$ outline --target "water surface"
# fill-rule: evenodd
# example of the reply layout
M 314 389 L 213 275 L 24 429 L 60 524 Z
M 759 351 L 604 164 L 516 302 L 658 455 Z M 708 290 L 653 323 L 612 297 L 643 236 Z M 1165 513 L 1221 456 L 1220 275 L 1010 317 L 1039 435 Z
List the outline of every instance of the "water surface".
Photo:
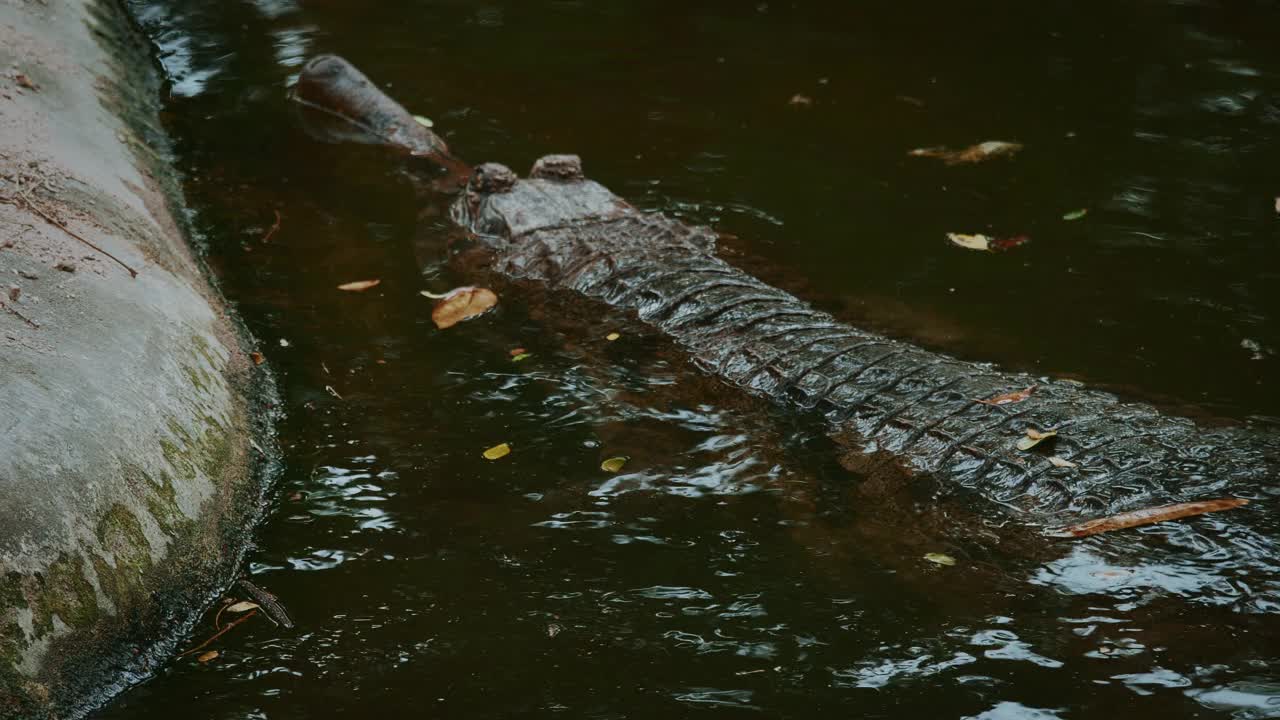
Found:
M 256 617 L 219 640 L 211 663 L 178 660 L 98 714 L 100 718 L 577 717 L 1258 717 L 1280 717 L 1276 609 L 1258 598 L 1271 578 L 1162 545 L 1163 529 L 1027 551 L 984 543 L 980 505 L 924 487 L 886 500 L 838 465 L 819 427 L 718 386 L 629 319 L 559 297 L 515 293 L 486 318 L 439 332 L 418 292 L 468 283 L 445 262 L 451 228 L 418 169 L 375 148 L 322 145 L 300 131 L 284 91 L 308 55 L 342 53 L 415 112 L 429 116 L 459 155 L 524 168 L 545 152 L 579 152 L 590 175 L 639 205 L 717 226 L 729 257 L 848 320 L 964 357 L 1093 383 L 1168 407 L 1235 420 L 1280 415 L 1275 350 L 1280 347 L 1280 181 L 1275 170 L 1280 130 L 1280 11 L 1260 2 L 988 3 L 501 1 L 135 3 L 170 80 L 166 114 L 208 259 L 280 374 L 288 416 L 281 429 L 288 469 L 249 568 L 295 615 L 291 631 Z M 911 148 L 1012 140 L 1026 146 L 1015 158 L 956 168 L 906 155 Z M 945 232 L 1027 235 L 1031 242 L 999 255 L 948 247 Z M 361 295 L 336 291 L 337 284 L 373 277 L 383 284 Z M 514 453 L 491 463 L 480 452 L 505 441 Z M 612 456 L 631 458 L 617 475 L 599 468 Z M 953 556 L 954 567 L 926 562 L 929 551 Z M 212 612 L 190 642 L 212 633 Z

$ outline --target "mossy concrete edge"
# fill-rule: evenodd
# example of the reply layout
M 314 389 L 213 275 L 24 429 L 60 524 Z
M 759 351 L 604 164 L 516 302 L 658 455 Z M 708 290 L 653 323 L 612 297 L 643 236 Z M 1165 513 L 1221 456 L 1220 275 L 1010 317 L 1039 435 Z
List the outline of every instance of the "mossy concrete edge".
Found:
M 0 60 L 20 70 L 32 87 L 3 88 L 0 98 L 0 276 L 13 287 L 0 314 L 0 503 L 0 717 L 79 718 L 164 664 L 205 607 L 231 582 L 265 507 L 265 491 L 280 467 L 273 432 L 277 404 L 273 379 L 249 358 L 253 339 L 225 303 L 190 247 L 179 178 L 172 167 L 170 144 L 158 122 L 160 78 L 141 38 L 116 0 L 48 0 L 0 7 Z M 95 243 L 101 252 L 82 245 L 71 232 Z

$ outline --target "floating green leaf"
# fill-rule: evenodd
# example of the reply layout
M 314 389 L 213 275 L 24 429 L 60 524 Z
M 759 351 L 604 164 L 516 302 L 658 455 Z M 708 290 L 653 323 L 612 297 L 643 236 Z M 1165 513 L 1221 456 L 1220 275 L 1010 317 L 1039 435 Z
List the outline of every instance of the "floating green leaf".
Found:
M 532 353 L 521 353 L 512 357 L 512 362 L 519 362 L 531 357 Z
M 956 565 L 956 560 L 952 557 L 948 555 L 940 553 L 928 553 L 922 557 L 927 561 L 942 566 L 952 566 Z
M 601 465 L 601 469 L 607 472 L 616 473 L 620 471 L 625 465 L 629 458 L 625 456 L 617 456 L 605 460 Z
M 507 443 L 503 443 L 488 449 L 483 452 L 483 457 L 488 460 L 493 461 L 506 456 L 512 451 L 510 447 Z
M 432 120 L 424 116 L 418 115 L 414 115 L 413 119 L 421 125 L 428 128 L 432 128 L 434 124 Z
M 1066 221 L 1072 221 L 1084 218 L 1088 213 L 1088 209 L 1082 208 L 1064 214 L 1062 219 Z

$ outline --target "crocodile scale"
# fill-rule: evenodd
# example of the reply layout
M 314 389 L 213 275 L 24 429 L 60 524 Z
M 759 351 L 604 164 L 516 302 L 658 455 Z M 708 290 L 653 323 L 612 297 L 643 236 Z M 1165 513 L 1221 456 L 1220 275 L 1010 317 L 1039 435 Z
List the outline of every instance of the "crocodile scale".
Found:
M 599 185 L 563 168 L 575 158 L 557 155 L 539 162 L 529 179 L 518 180 L 502 165 L 481 165 L 469 189 L 454 207 L 454 218 L 497 249 L 496 269 L 511 277 L 574 291 L 635 314 L 679 343 L 703 369 L 748 392 L 825 416 L 847 444 L 851 437 L 862 452 L 887 451 L 911 468 L 971 489 L 992 500 L 1047 521 L 1085 519 L 1161 504 L 1233 494 L 1256 498 L 1270 494 L 1280 473 L 1275 436 L 1245 427 L 1211 429 L 1073 382 L 1037 378 L 960 360 L 852 327 L 716 257 L 714 231 L 635 209 Z M 1027 429 L 1058 431 L 1049 451 L 1018 451 L 1016 445 Z M 976 401 L 1032 386 L 1038 386 L 1028 401 L 999 406 Z M 1049 462 L 1050 454 L 1071 464 Z

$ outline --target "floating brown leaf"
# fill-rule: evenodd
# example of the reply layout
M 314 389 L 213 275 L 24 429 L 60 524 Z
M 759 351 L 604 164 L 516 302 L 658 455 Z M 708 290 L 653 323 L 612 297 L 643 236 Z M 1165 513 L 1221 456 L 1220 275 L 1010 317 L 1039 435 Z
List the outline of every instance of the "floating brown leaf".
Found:
M 946 237 L 953 244 L 962 248 L 979 251 L 987 251 L 991 249 L 992 238 L 988 236 L 979 234 L 971 234 L 948 233 Z
M 813 105 L 813 100 L 808 96 L 801 94 L 795 94 L 789 99 L 788 104 L 795 106 L 807 107 Z
M 481 315 L 493 308 L 499 302 L 496 294 L 485 288 L 467 286 L 454 289 L 442 295 L 437 295 L 422 290 L 421 295 L 438 300 L 432 311 L 432 318 L 439 329 L 446 329 L 458 323 Z
M 197 661 L 202 664 L 210 662 L 220 656 L 220 652 L 216 650 L 211 650 L 201 654 L 197 657 Z
M 250 353 L 250 356 L 255 365 L 261 365 L 265 360 L 264 355 L 260 352 L 255 351 Z
M 260 608 L 259 604 L 249 601 L 241 601 L 231 604 L 225 608 L 226 612 L 237 613 L 241 613 Z
M 20 86 L 26 89 L 32 90 L 34 91 L 39 90 L 39 86 L 26 75 L 23 73 L 17 73 L 14 77 L 15 82 Z
M 527 354 L 527 350 L 522 347 L 517 347 L 509 350 L 509 354 L 513 357 L 520 355 Z
M 908 156 L 942 159 L 946 165 L 967 164 L 976 163 L 999 157 L 1008 157 L 1014 155 L 1024 147 L 1020 144 L 1014 142 L 996 141 L 985 141 L 960 150 L 952 150 L 946 147 L 938 147 L 918 148 L 910 151 Z
M 1049 456 L 1049 461 L 1054 467 L 1063 468 L 1075 468 L 1079 466 L 1075 463 L 1057 456 Z
M 1024 437 L 1019 439 L 1017 443 L 1017 448 L 1023 451 L 1027 451 L 1033 448 L 1041 442 L 1058 434 L 1056 430 L 1041 431 L 1031 428 L 1027 428 Z
M 1211 500 L 1187 502 L 1133 511 L 1060 528 L 1046 532 L 1046 536 L 1063 538 L 1082 537 L 1117 530 L 1179 519 L 1202 514 L 1237 508 L 1248 504 L 1249 500 L 1241 498 L 1222 498 Z
M 506 443 L 503 443 L 485 450 L 482 455 L 487 460 L 493 461 L 509 455 L 511 451 L 510 446 Z
M 984 404 L 996 406 L 1019 402 L 1023 401 L 1029 398 L 1038 385 L 1032 385 L 1022 390 L 998 395 L 988 399 L 976 401 Z
M 345 291 L 356 292 L 362 292 L 377 286 L 381 283 L 381 279 L 371 279 L 345 283 L 337 286 L 337 289 Z

